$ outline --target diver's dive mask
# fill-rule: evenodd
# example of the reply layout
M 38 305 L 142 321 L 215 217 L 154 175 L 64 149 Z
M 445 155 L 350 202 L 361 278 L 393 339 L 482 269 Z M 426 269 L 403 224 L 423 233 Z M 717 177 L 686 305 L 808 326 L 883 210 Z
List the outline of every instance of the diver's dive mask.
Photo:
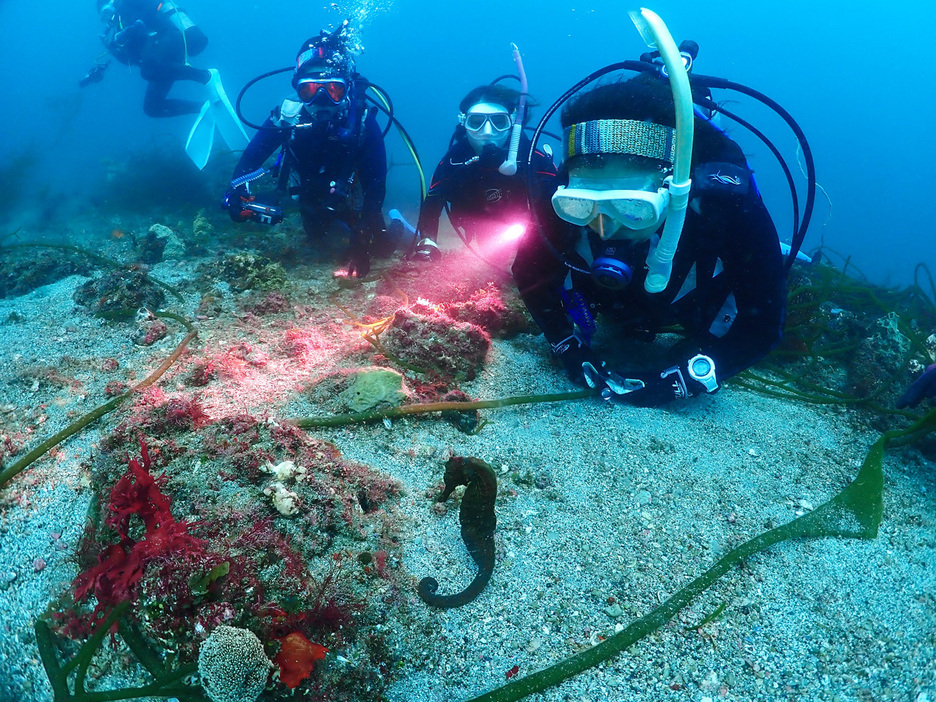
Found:
M 512 128 L 512 121 L 510 115 L 505 112 L 485 113 L 471 111 L 464 116 L 463 123 L 466 129 L 471 132 L 483 132 L 489 124 L 492 132 L 502 132 Z
M 552 197 L 553 208 L 559 217 L 575 225 L 586 226 L 601 215 L 611 218 L 618 226 L 597 229 L 603 239 L 612 238 L 621 228 L 649 235 L 663 222 L 670 204 L 670 177 L 663 177 L 671 172 L 675 157 L 675 130 L 666 126 L 640 120 L 602 119 L 573 124 L 564 130 L 563 137 L 567 167 L 570 175 L 569 187 L 559 187 Z
M 301 100 L 306 104 L 312 104 L 318 99 L 319 101 L 327 99 L 332 104 L 339 104 L 344 100 L 347 94 L 347 82 L 340 78 L 309 78 L 298 81 L 297 92 Z
M 313 121 L 320 124 L 328 123 L 336 119 L 341 119 L 348 109 L 351 90 L 351 84 L 342 77 L 314 75 L 297 80 L 296 91 L 305 108 L 306 112 L 313 117 Z
M 459 122 L 465 129 L 468 140 L 478 154 L 486 146 L 491 145 L 501 148 L 505 147 L 509 138 L 511 129 L 514 123 L 515 114 L 510 113 L 505 107 L 499 104 L 482 102 L 471 106 L 465 113 L 459 114 Z
M 552 198 L 552 205 L 557 215 L 565 221 L 581 226 L 587 225 L 602 213 L 629 230 L 646 230 L 655 229 L 664 218 L 669 201 L 669 191 L 665 186 L 653 191 L 624 189 L 600 190 L 559 186 Z M 598 231 L 602 238 L 610 238 L 618 230 L 617 226 L 606 233 Z

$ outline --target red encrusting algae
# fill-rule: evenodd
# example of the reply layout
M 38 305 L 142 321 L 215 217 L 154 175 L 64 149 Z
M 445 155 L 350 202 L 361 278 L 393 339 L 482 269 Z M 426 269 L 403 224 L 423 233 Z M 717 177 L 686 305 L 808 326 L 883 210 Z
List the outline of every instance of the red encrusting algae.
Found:
M 143 575 L 145 566 L 152 560 L 176 553 L 186 552 L 201 557 L 205 556 L 205 542 L 189 534 L 192 524 L 175 520 L 170 511 L 171 499 L 160 491 L 166 481 L 165 474 L 154 478 L 150 473 L 151 461 L 145 441 L 140 439 L 142 463 L 135 458 L 130 459 L 127 472 L 113 487 L 108 508 L 111 513 L 105 521 L 106 525 L 116 530 L 120 538 L 119 543 L 108 546 L 99 557 L 97 565 L 79 574 L 74 582 L 76 602 L 84 602 L 92 593 L 98 601 L 92 617 L 96 618 L 104 611 L 122 602 L 135 599 L 137 586 Z M 138 540 L 131 537 L 131 519 L 135 515 L 141 519 L 146 533 Z
M 294 689 L 304 680 L 309 677 L 314 669 L 316 661 L 324 659 L 328 649 L 312 642 L 299 632 L 293 632 L 281 639 L 281 647 L 273 662 L 280 668 L 280 680 L 290 689 Z

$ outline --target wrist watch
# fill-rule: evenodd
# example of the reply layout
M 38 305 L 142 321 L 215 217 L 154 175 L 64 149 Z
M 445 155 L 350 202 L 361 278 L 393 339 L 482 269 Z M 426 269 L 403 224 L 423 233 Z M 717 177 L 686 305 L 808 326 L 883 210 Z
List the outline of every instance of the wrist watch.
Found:
M 703 354 L 699 354 L 688 360 L 688 375 L 694 380 L 702 384 L 707 393 L 714 392 L 718 387 L 718 383 L 716 378 L 714 361 L 709 357 Z

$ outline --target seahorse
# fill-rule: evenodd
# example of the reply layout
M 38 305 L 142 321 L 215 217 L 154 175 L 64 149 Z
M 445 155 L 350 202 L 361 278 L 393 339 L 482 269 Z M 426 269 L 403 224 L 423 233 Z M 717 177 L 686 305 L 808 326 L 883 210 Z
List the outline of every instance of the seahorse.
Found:
M 462 592 L 451 595 L 437 595 L 438 583 L 433 577 L 423 578 L 418 585 L 417 591 L 422 600 L 431 606 L 443 608 L 457 607 L 471 602 L 482 592 L 492 575 L 495 561 L 495 551 L 494 534 L 496 526 L 496 518 L 494 509 L 497 490 L 496 475 L 492 467 L 482 460 L 474 457 L 452 457 L 447 461 L 444 476 L 444 488 L 437 499 L 438 502 L 445 502 L 458 485 L 467 485 L 462 501 L 459 516 L 462 537 L 470 555 L 478 566 L 478 572 L 473 580 Z

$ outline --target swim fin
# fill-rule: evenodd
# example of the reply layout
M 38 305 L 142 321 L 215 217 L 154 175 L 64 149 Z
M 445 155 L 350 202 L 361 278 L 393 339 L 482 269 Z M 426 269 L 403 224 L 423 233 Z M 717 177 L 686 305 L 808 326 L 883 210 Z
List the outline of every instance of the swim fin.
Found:
M 232 105 L 224 92 L 218 71 L 214 69 L 208 69 L 211 76 L 206 86 L 209 98 L 204 104 L 189 134 L 185 147 L 186 153 L 201 171 L 209 160 L 214 141 L 215 129 L 219 132 L 222 139 L 230 150 L 243 150 L 250 141 Z
M 210 157 L 213 144 L 215 128 L 215 118 L 210 99 L 204 103 L 187 139 L 185 147 L 186 153 L 200 170 L 204 169 Z
M 407 231 L 413 236 L 415 237 L 416 233 L 416 228 L 408 222 L 398 209 L 392 209 L 388 211 L 388 216 L 392 223 L 397 222 Z
M 219 73 L 216 69 L 209 69 L 211 77 L 206 87 L 207 87 L 214 114 L 215 123 L 222 138 L 229 149 L 233 151 L 242 150 L 247 146 L 249 139 L 234 108 L 226 95 L 222 85 Z

